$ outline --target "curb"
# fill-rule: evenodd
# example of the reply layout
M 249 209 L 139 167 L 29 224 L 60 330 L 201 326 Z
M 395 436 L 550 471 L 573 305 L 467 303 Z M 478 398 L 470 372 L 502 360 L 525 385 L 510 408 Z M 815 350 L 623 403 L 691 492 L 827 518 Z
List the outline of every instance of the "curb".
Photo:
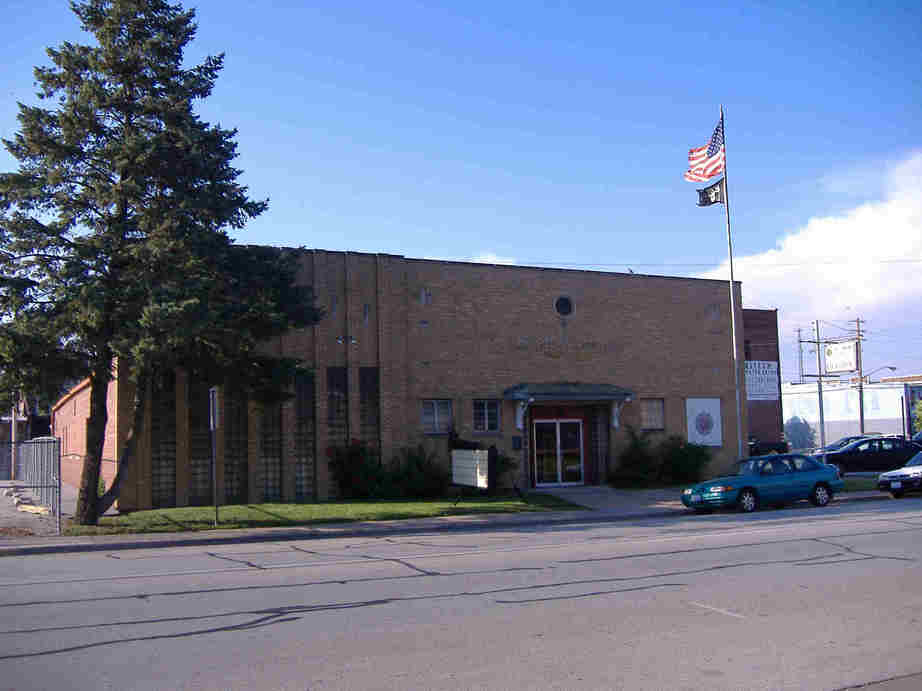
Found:
M 368 522 L 353 524 L 331 524 L 321 527 L 254 529 L 260 532 L 226 531 L 219 536 L 212 533 L 222 531 L 204 531 L 190 534 L 178 533 L 162 533 L 163 537 L 140 538 L 135 537 L 107 536 L 73 537 L 81 542 L 47 544 L 52 538 L 45 538 L 46 544 L 13 544 L 7 547 L 0 543 L 0 557 L 89 552 L 256 543 L 365 537 L 381 537 L 425 533 L 453 533 L 478 532 L 487 529 L 514 529 L 529 528 L 542 529 L 554 526 L 621 522 L 638 519 L 695 517 L 694 511 L 684 507 L 675 509 L 662 509 L 613 514 L 595 511 L 584 511 L 578 516 L 564 515 L 560 512 L 534 513 L 524 517 L 501 518 L 501 513 L 487 519 L 479 515 L 475 519 L 462 522 L 457 518 L 421 519 L 436 522 L 431 524 L 403 522 L 399 524 Z M 850 497 L 836 496 L 834 503 L 891 500 L 888 495 L 882 493 Z
M 431 525 L 384 525 L 380 523 L 360 523 L 355 527 L 319 527 L 258 529 L 259 533 L 242 534 L 238 531 L 220 536 L 207 534 L 218 531 L 204 531 L 185 537 L 177 537 L 184 533 L 164 533 L 170 537 L 142 539 L 117 536 L 77 537 L 70 539 L 93 541 L 79 543 L 19 545 L 6 547 L 0 544 L 0 558 L 14 556 L 176 547 L 217 545 L 365 537 L 385 537 L 408 534 L 477 532 L 486 529 L 513 529 L 530 528 L 543 529 L 549 526 L 616 522 L 647 518 L 674 518 L 689 514 L 683 509 L 649 511 L 626 514 L 606 515 L 601 513 L 585 512 L 579 517 L 550 517 L 544 514 L 542 521 L 517 519 L 502 520 L 478 518 L 477 522 L 453 523 L 441 518 L 428 519 L 447 522 Z

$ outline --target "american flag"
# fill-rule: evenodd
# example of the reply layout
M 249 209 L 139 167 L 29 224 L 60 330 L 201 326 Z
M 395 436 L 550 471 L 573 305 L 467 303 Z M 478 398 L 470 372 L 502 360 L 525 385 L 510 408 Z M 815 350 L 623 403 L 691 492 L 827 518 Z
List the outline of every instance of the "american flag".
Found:
M 721 113 L 721 117 L 707 146 L 691 149 L 688 154 L 689 170 L 685 173 L 684 178 L 689 181 L 704 182 L 715 176 L 724 172 L 725 162 L 724 129 L 723 116 Z

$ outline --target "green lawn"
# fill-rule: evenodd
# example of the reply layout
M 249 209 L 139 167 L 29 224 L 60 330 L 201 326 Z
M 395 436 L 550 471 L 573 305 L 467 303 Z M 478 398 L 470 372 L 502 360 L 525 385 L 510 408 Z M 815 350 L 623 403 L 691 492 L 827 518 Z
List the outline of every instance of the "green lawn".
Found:
M 874 490 L 878 489 L 877 486 L 877 477 L 862 477 L 846 476 L 844 479 L 845 486 L 843 492 Z
M 583 510 L 583 508 L 549 495 L 536 493 L 527 495 L 527 502 L 513 496 L 491 497 L 466 497 L 456 504 L 451 500 L 338 502 L 302 504 L 259 504 L 222 506 L 219 510 L 219 529 L 306 526 L 334 522 L 377 521 L 491 513 L 519 513 L 558 510 Z M 197 531 L 214 529 L 214 506 L 205 506 L 139 511 L 113 517 L 103 517 L 97 527 L 71 525 L 64 532 L 68 535 L 87 535 Z

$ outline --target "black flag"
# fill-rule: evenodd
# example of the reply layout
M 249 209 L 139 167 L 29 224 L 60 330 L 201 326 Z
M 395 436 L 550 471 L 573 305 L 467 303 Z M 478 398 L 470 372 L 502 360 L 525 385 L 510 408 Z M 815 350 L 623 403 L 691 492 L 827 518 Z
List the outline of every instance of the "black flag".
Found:
M 708 206 L 717 203 L 725 203 L 724 180 L 722 179 L 703 189 L 697 190 L 698 194 L 697 206 Z

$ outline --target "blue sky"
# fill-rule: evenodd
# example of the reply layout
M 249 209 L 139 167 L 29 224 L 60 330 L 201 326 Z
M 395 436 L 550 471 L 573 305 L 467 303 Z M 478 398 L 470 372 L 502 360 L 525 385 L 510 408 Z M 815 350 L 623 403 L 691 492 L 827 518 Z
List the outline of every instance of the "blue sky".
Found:
M 897 365 L 901 374 L 922 373 L 919 272 L 922 267 L 922 76 L 922 10 L 917 3 L 714 4 L 581 2 L 305 3 L 298 2 L 248 3 L 209 0 L 197 3 L 199 34 L 186 56 L 190 63 L 212 53 L 226 52 L 226 66 L 211 98 L 198 107 L 204 119 L 238 128 L 239 164 L 254 198 L 270 198 L 270 211 L 234 236 L 243 242 L 586 268 L 661 274 L 727 276 L 723 207 L 696 208 L 696 185 L 682 180 L 688 148 L 706 144 L 724 103 L 734 250 L 746 306 L 780 309 L 783 378 L 796 377 L 795 329 L 824 319 L 823 335 L 842 336 L 855 316 L 867 320 L 866 365 Z M 0 136 L 11 137 L 17 129 L 15 101 L 35 103 L 32 66 L 47 63 L 43 48 L 66 40 L 88 42 L 63 1 L 7 0 L 0 80 Z M 11 170 L 15 162 L 3 151 L 0 169 Z

